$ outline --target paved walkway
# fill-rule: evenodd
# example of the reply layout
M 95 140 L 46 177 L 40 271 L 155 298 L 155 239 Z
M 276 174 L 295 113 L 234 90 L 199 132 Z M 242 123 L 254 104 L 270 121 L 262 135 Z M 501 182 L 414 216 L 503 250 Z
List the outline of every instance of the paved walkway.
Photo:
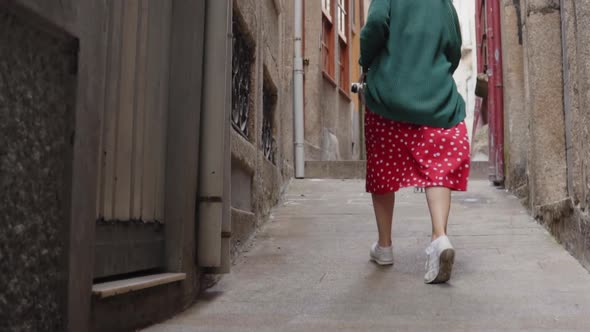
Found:
M 376 236 L 370 196 L 363 193 L 363 181 L 306 180 L 293 182 L 283 204 L 274 211 L 272 220 L 259 235 L 253 248 L 243 256 L 231 275 L 226 276 L 193 307 L 170 321 L 146 330 L 151 332 L 164 331 L 322 331 L 590 331 L 590 275 L 542 228 L 529 217 L 516 199 L 503 191 L 492 188 L 484 181 L 472 181 L 469 193 L 455 194 L 449 233 L 458 253 L 453 278 L 449 284 L 436 286 L 423 284 L 424 249 L 428 243 L 430 228 L 424 195 L 405 190 L 398 194 L 394 231 L 394 254 L 396 262 L 394 268 L 381 268 L 367 261 L 369 248 Z

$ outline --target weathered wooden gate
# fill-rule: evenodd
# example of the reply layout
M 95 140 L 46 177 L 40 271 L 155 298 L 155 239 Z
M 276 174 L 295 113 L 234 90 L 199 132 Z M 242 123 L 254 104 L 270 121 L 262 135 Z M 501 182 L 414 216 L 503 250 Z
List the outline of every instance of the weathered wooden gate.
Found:
M 487 110 L 489 125 L 489 138 L 490 180 L 499 185 L 503 184 L 504 180 L 504 152 L 503 87 L 502 58 L 501 33 L 500 0 L 476 0 L 476 18 L 477 40 L 478 73 L 486 74 L 488 78 L 488 94 L 486 100 L 483 101 Z
M 165 266 L 164 219 L 164 198 L 166 141 L 169 37 L 171 10 L 171 1 L 145 0 L 112 1 L 108 2 L 109 16 L 107 31 L 107 61 L 105 106 L 100 149 L 97 206 L 97 217 L 94 276 L 100 278 L 162 268 Z

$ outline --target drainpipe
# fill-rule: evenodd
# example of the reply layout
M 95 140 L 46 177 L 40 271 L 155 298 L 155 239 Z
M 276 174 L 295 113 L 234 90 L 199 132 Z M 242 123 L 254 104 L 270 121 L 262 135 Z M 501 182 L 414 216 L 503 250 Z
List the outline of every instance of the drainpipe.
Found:
M 232 35 L 232 0 L 206 0 L 205 25 L 203 97 L 200 128 L 198 222 L 197 243 L 197 260 L 200 267 L 212 268 L 207 272 L 218 274 L 229 273 L 231 263 L 230 259 L 231 231 L 231 168 L 230 129 L 231 101 Z
M 563 104 L 565 133 L 566 153 L 567 192 L 569 197 L 574 197 L 573 188 L 573 175 L 572 168 L 573 170 L 572 146 L 571 109 L 571 104 L 569 92 L 570 90 L 569 69 L 569 65 L 567 41 L 567 19 L 565 11 L 565 0 L 560 0 L 561 31 L 562 53 L 563 75 Z
M 294 45 L 294 67 L 293 72 L 294 90 L 293 95 L 294 115 L 294 136 L 295 158 L 295 178 L 305 178 L 304 168 L 305 166 L 304 145 L 304 133 L 303 94 L 303 74 L 302 41 L 303 9 L 303 0 L 295 0 Z

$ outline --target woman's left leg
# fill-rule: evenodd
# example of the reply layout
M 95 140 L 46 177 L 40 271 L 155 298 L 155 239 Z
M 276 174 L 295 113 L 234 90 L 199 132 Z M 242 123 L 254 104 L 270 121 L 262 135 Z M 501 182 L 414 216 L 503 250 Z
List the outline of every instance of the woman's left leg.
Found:
M 447 227 L 451 204 L 451 189 L 444 187 L 431 187 L 426 189 L 426 195 L 432 222 L 432 241 L 433 241 L 442 236 L 447 236 Z
M 382 194 L 384 195 L 372 194 L 373 205 L 377 223 L 378 233 L 378 245 L 385 248 L 393 246 L 391 238 L 392 234 L 393 214 L 395 198 L 395 193 Z

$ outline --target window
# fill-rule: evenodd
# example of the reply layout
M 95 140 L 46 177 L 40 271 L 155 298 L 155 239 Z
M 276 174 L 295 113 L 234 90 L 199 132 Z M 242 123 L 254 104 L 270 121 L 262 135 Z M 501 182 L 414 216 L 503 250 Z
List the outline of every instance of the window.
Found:
M 322 10 L 324 14 L 330 20 L 328 21 L 332 21 L 332 12 L 333 14 L 332 5 L 332 0 L 322 0 Z
M 356 33 L 357 25 L 358 27 L 356 14 L 357 12 L 356 4 L 356 0 L 351 0 L 351 8 L 350 12 L 352 23 L 352 28 Z
M 334 81 L 338 69 L 339 77 L 338 86 L 344 91 L 348 91 L 349 87 L 349 51 L 348 42 L 350 27 L 348 12 L 350 0 L 322 0 L 322 62 L 324 74 Z M 339 51 L 337 69 L 334 63 L 336 56 L 334 48 L 335 36 L 335 30 L 337 30 Z M 334 22 L 333 18 L 337 19 Z
M 349 0 L 338 0 L 338 30 L 339 60 L 339 87 L 348 94 L 350 82 L 349 65 L 349 46 L 348 48 L 349 25 L 348 8 Z
M 335 74 L 334 61 L 335 57 L 334 46 L 334 26 L 333 22 L 334 4 L 334 0 L 322 0 L 322 36 L 321 40 L 322 56 L 322 67 L 324 74 L 328 76 L 330 79 L 334 80 Z
M 266 68 L 264 68 L 265 74 L 263 85 L 263 118 L 261 147 L 266 158 L 272 163 L 276 165 L 276 147 L 274 120 L 275 116 L 274 116 L 276 107 L 277 97 L 276 88 L 272 82 Z
M 346 2 L 348 1 L 344 0 L 338 0 L 338 32 L 340 37 L 345 41 L 347 41 L 347 30 L 348 24 L 347 20 L 348 18 L 347 11 L 348 7 Z
M 364 0 L 360 0 L 359 5 L 360 22 L 360 26 L 361 28 L 364 26 L 365 22 L 365 11 Z
M 250 138 L 250 103 L 252 83 L 252 67 L 254 63 L 254 49 L 253 44 L 244 23 L 239 15 L 234 14 L 232 25 L 233 40 L 232 73 L 232 112 L 231 121 L 234 129 L 247 139 Z
M 349 73 L 349 63 L 348 46 L 343 40 L 339 40 L 340 49 L 339 64 L 340 75 L 339 84 L 340 88 L 345 91 L 348 92 L 350 84 Z

